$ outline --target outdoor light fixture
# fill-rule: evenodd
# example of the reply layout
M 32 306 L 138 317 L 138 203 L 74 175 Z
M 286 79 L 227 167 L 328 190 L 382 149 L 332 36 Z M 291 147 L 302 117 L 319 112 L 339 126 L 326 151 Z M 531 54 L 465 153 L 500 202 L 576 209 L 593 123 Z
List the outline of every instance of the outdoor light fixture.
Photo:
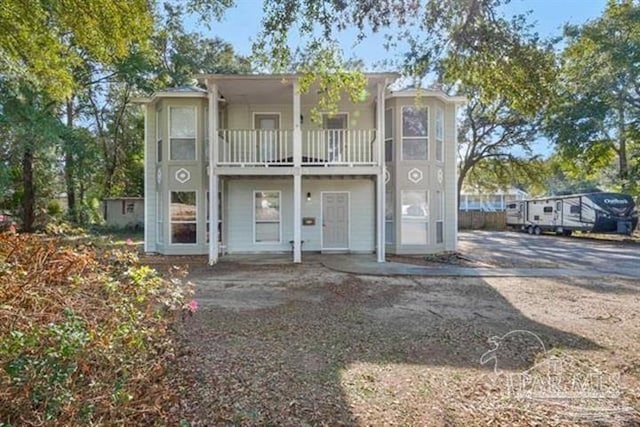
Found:
M 309 192 L 307 192 L 307 202 L 310 202 L 311 200 L 311 193 Z

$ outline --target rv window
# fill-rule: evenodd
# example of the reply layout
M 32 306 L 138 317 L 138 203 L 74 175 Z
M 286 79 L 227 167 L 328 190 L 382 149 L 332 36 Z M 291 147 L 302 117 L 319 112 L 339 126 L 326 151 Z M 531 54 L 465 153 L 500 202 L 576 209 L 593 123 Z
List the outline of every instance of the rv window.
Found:
M 572 205 L 570 208 L 570 213 L 575 214 L 581 213 L 580 212 L 580 206 L 578 205 Z
M 510 204 L 506 207 L 509 209 L 514 209 L 516 208 L 516 204 L 514 203 Z
M 551 213 L 553 211 L 553 207 L 549 206 L 545 206 L 543 209 L 543 212 L 546 213 Z
M 558 201 L 557 203 L 556 201 L 556 210 L 558 211 L 562 210 L 561 209 L 562 202 Z

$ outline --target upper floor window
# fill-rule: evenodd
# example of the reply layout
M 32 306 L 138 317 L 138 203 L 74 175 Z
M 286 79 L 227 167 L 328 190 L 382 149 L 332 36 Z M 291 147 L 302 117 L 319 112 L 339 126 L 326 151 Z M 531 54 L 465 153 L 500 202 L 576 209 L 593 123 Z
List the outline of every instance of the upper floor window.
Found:
M 444 114 L 443 109 L 437 108 L 435 112 L 435 138 L 436 148 L 435 146 L 436 154 L 435 152 L 436 161 L 442 162 L 444 159 Z
M 195 107 L 171 107 L 169 111 L 170 118 L 170 160 L 187 161 L 194 161 L 197 159 L 196 154 L 196 111 Z
M 161 114 L 162 110 L 157 108 L 155 117 L 156 119 L 156 145 L 157 153 L 156 151 L 157 159 L 157 163 L 162 162 L 163 158 L 162 142 L 163 138 L 163 128 L 161 120 Z
M 428 160 L 428 110 L 426 107 L 404 106 L 402 109 L 402 160 Z
M 386 109 L 385 112 L 385 162 L 393 162 L 393 109 Z

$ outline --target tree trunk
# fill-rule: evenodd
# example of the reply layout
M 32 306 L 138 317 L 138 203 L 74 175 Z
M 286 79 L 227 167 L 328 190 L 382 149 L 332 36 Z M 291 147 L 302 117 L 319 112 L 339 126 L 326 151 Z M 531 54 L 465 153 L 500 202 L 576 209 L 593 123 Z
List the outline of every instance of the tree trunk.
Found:
M 622 186 L 622 191 L 626 191 L 628 188 L 628 166 L 626 144 L 626 134 L 625 113 L 623 101 L 622 99 L 618 106 L 618 145 L 619 167 L 619 176 Z
M 74 166 L 73 150 L 71 146 L 72 142 L 68 139 L 72 137 L 69 135 L 64 145 L 65 166 L 64 171 L 68 205 L 68 215 L 70 220 L 75 223 L 78 222 L 75 190 L 73 170 Z M 67 99 L 66 106 L 66 124 L 70 131 L 73 126 L 73 97 Z
M 22 179 L 23 189 L 22 212 L 22 227 L 25 232 L 32 232 L 35 220 L 35 191 L 33 171 L 33 161 L 34 157 L 32 147 L 29 146 L 24 149 L 22 160 Z
M 457 184 L 457 207 L 459 211 L 460 209 L 460 205 L 461 193 L 465 178 L 471 168 L 466 166 L 468 165 L 463 165 L 460 169 Z

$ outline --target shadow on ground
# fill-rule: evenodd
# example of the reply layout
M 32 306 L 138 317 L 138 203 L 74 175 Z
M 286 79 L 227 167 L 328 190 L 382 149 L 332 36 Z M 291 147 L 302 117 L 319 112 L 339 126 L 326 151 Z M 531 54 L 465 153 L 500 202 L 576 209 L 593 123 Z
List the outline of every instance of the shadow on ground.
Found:
M 223 263 L 212 269 L 202 267 L 191 272 L 202 308 L 185 323 L 180 367 L 190 382 L 184 411 L 199 424 L 290 425 L 352 425 L 357 423 L 353 405 L 370 404 L 372 413 L 394 411 L 394 401 L 401 399 L 399 417 L 405 423 L 428 423 L 423 417 L 434 415 L 419 408 L 438 404 L 442 383 L 448 378 L 438 369 L 452 367 L 491 375 L 494 362 L 481 367 L 480 358 L 491 347 L 486 340 L 492 336 L 500 336 L 512 330 L 526 330 L 536 333 L 548 348 L 594 350 L 600 348 L 592 341 L 528 319 L 492 287 L 480 279 L 428 279 L 363 277 L 331 272 L 318 265 L 293 266 L 245 266 L 233 263 Z M 531 366 L 540 349 L 538 342 L 523 335 L 495 353 L 501 369 L 520 371 Z M 406 373 L 417 367 L 433 367 L 432 375 Z M 381 381 L 397 392 L 393 396 L 385 396 Z M 441 423 L 456 415 L 439 414 Z M 400 414 L 415 403 L 412 414 Z M 394 366 L 405 373 L 396 376 Z

